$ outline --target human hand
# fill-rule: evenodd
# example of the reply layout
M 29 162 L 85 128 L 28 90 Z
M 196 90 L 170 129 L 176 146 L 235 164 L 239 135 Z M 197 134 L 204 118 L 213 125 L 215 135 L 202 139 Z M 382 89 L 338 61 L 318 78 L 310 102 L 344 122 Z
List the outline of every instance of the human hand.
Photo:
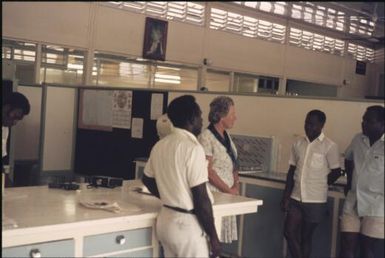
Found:
M 210 258 L 213 258 L 220 257 L 221 251 L 221 245 L 218 239 L 219 238 L 213 238 L 211 239 L 210 240 Z
M 239 195 L 239 183 L 235 182 L 234 183 L 232 187 L 231 186 L 229 193 L 233 195 Z
M 345 197 L 346 197 L 350 189 L 351 188 L 347 185 L 345 185 L 344 188 L 344 193 Z

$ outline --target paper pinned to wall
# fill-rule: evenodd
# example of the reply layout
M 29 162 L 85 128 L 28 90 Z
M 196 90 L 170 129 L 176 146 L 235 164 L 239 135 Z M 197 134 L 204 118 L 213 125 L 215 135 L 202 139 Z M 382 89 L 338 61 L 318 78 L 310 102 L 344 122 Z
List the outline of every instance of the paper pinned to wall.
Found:
M 79 125 L 80 128 L 91 129 L 98 129 L 112 131 L 112 95 L 111 91 L 97 90 L 81 90 L 81 95 Z
M 143 118 L 133 118 L 132 120 L 132 124 L 131 137 L 133 138 L 137 138 L 142 139 L 143 137 Z
M 151 120 L 155 120 L 159 118 L 162 114 L 163 106 L 163 94 L 155 93 L 151 95 L 151 112 L 150 116 Z
M 117 128 L 131 129 L 131 125 L 132 103 L 132 91 L 122 90 L 114 90 L 113 93 L 112 116 L 112 127 Z

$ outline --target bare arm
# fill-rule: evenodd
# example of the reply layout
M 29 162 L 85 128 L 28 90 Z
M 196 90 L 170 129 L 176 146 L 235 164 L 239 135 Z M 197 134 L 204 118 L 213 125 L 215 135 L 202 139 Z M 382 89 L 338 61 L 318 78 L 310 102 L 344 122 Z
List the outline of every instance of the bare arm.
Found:
M 144 173 L 142 179 L 143 184 L 147 187 L 150 192 L 157 197 L 160 198 L 160 197 L 156 182 L 154 178 L 147 177 Z
M 208 166 L 208 172 L 209 182 L 216 187 L 222 192 L 232 194 L 238 194 L 238 189 L 235 184 L 231 187 L 227 186 L 227 184 L 221 179 L 213 168 L 212 165 L 212 157 L 210 156 L 206 156 L 207 159 L 209 163 Z
M 207 192 L 206 183 L 203 183 L 199 185 L 191 188 L 193 198 L 195 214 L 199 222 L 208 236 L 209 236 L 212 255 L 214 257 L 219 256 L 220 252 L 221 252 L 221 248 L 215 227 L 212 206 Z
M 330 185 L 334 183 L 341 175 L 341 168 L 335 168 L 337 169 L 332 169 L 330 173 L 329 172 L 327 181 L 328 185 Z
M 347 176 L 347 185 L 346 185 L 344 190 L 345 196 L 351 188 L 352 181 L 352 177 L 354 166 L 354 162 L 351 160 L 349 160 L 345 159 L 345 172 Z
M 284 211 L 286 211 L 288 207 L 288 202 L 294 186 L 294 173 L 296 169 L 296 166 L 292 165 L 290 165 L 287 175 L 285 188 L 281 203 L 281 209 Z

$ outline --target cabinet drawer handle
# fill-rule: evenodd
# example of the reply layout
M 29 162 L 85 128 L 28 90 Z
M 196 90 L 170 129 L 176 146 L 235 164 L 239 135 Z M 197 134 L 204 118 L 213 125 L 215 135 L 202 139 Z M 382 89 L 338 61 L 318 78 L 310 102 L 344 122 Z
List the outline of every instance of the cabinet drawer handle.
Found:
M 40 253 L 39 249 L 32 249 L 30 252 L 30 257 L 35 258 L 40 258 L 41 256 L 41 251 Z
M 116 237 L 116 242 L 120 245 L 124 245 L 126 241 L 125 237 L 122 235 L 120 235 Z

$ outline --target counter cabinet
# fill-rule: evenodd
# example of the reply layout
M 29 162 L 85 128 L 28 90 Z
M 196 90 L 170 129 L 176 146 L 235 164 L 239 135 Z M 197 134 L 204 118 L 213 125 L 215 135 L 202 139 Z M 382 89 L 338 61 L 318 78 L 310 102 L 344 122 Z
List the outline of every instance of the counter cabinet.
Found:
M 240 180 L 242 184 L 242 195 L 253 198 L 259 198 L 264 200 L 264 206 L 259 210 L 258 214 L 250 214 L 244 215 L 243 222 L 243 231 L 242 256 L 249 257 L 272 257 L 281 258 L 291 257 L 288 251 L 286 241 L 283 234 L 284 230 L 284 219 L 285 215 L 280 208 L 280 203 L 286 183 L 257 178 L 251 178 L 242 176 Z M 312 246 L 312 254 L 311 258 L 332 257 L 337 257 L 339 245 L 338 236 L 339 221 L 338 218 L 343 206 L 343 201 L 344 197 L 343 193 L 335 191 L 329 191 L 327 203 L 329 212 L 325 219 L 318 226 L 314 232 Z

